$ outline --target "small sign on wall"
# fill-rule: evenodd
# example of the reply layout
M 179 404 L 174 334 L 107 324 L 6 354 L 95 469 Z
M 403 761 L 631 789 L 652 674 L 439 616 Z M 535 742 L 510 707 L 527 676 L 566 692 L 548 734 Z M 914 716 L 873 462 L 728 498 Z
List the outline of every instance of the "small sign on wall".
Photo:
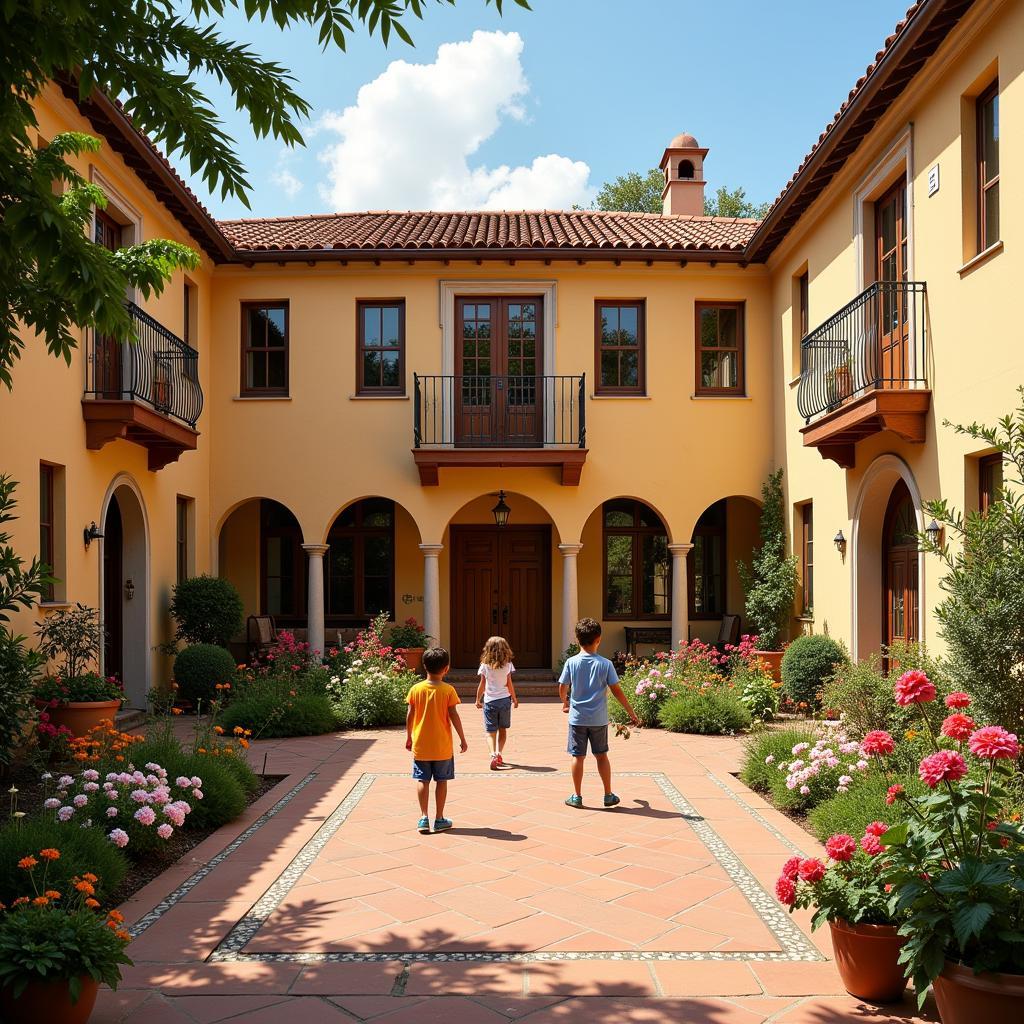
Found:
M 939 165 L 935 164 L 928 172 L 928 196 L 931 197 L 939 191 L 940 183 L 940 178 Z

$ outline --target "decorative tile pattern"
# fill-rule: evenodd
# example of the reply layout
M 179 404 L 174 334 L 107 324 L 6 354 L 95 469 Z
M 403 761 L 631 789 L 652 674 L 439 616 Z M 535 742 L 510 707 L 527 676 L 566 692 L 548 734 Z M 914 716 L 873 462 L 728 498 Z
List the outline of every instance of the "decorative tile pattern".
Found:
M 404 772 L 364 773 L 331 815 L 274 882 L 208 958 L 212 962 L 292 963 L 296 964 L 394 962 L 531 962 L 588 960 L 635 961 L 819 961 L 825 959 L 773 897 L 762 886 L 706 820 L 702 818 L 663 772 L 619 772 L 620 776 L 649 778 L 655 781 L 673 807 L 677 809 L 778 942 L 780 951 L 662 951 L 628 950 L 612 952 L 570 951 L 507 952 L 496 951 L 462 952 L 403 951 L 381 952 L 243 952 L 246 945 L 251 941 L 348 818 L 379 777 L 408 777 Z M 485 778 L 488 773 L 462 773 L 462 777 Z M 757 813 L 737 799 L 737 804 L 750 814 Z

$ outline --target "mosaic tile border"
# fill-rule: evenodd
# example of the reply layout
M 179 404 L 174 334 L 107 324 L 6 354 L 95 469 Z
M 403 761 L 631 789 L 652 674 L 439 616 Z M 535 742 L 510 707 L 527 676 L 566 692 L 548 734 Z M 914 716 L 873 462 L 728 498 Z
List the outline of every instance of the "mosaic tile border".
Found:
M 311 772 L 292 787 L 270 808 L 264 812 L 230 843 L 212 858 L 198 869 L 141 918 L 127 928 L 133 940 L 137 938 L 180 901 L 221 863 L 246 842 L 261 828 L 285 807 L 308 785 L 318 777 L 318 772 Z
M 589 952 L 567 951 L 507 952 L 495 951 L 461 952 L 412 951 L 368 952 L 244 953 L 244 947 L 251 941 L 367 793 L 378 778 L 407 777 L 405 772 L 364 773 L 337 807 L 274 882 L 208 957 L 208 962 L 233 963 L 282 963 L 463 962 L 518 963 L 586 960 L 637 961 L 821 961 L 826 959 L 714 830 L 663 772 L 619 772 L 619 776 L 652 778 L 731 879 L 778 942 L 781 951 L 629 951 Z M 463 773 L 462 777 L 486 778 L 490 773 Z

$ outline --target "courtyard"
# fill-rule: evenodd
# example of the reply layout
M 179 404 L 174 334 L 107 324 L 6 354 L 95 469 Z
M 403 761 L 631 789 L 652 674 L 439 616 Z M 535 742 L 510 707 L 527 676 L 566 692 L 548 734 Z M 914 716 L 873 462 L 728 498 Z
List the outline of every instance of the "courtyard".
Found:
M 516 717 L 502 771 L 489 772 L 474 717 L 466 714 L 471 751 L 460 757 L 449 801 L 452 832 L 422 836 L 415 831 L 415 804 L 401 732 L 382 730 L 253 743 L 251 762 L 286 778 L 237 820 L 209 837 L 123 906 L 133 937 L 130 966 L 117 993 L 102 991 L 94 1019 L 104 1024 L 238 1021 L 299 1024 L 352 1020 L 476 1022 L 663 1021 L 751 1024 L 935 1019 L 916 1015 L 911 997 L 895 1007 L 876 1008 L 845 995 L 832 959 L 827 930 L 810 933 L 808 912 L 789 915 L 770 892 L 783 860 L 821 852 L 813 837 L 735 779 L 743 741 L 643 730 L 613 741 L 612 755 L 621 807 L 598 810 L 599 782 L 588 774 L 582 812 L 566 808 L 565 721 L 556 702 L 538 699 L 523 703 Z

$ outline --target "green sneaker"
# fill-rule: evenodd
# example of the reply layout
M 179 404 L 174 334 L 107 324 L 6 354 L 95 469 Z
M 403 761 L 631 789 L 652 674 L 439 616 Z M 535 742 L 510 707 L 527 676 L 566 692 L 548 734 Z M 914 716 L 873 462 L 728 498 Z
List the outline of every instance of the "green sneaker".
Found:
M 453 823 L 451 820 L 444 818 L 437 818 L 434 823 L 434 831 L 439 832 L 448 830 L 453 827 Z
M 427 816 L 423 816 L 418 820 L 417 827 L 418 831 L 422 834 L 429 834 L 430 828 L 429 818 Z
M 604 806 L 607 808 L 614 807 L 620 803 L 620 799 L 615 793 L 607 793 L 604 798 Z
M 578 809 L 583 809 L 583 804 L 581 796 L 573 794 L 564 801 L 567 806 Z

